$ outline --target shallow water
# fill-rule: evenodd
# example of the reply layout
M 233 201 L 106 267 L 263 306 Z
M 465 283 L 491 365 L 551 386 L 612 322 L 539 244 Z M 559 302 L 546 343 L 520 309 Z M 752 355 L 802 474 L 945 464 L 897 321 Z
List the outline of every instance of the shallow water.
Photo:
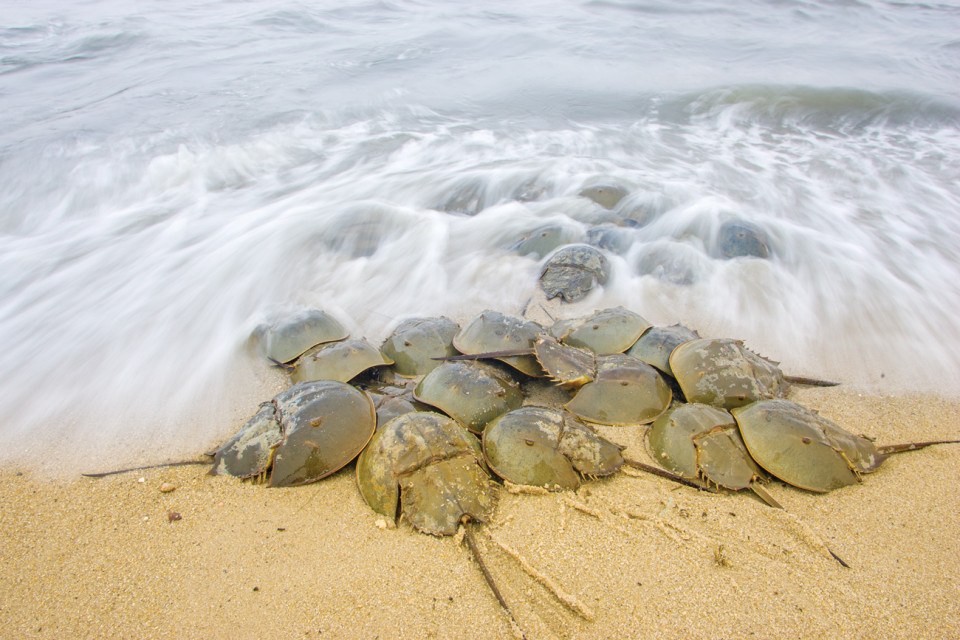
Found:
M 738 337 L 795 373 L 834 378 L 873 392 L 929 391 L 960 393 L 960 11 L 956 4 L 865 2 L 689 2 L 486 3 L 473 9 L 442 2 L 319 3 L 263 2 L 200 3 L 177 0 L 149 7 L 102 1 L 71 4 L 44 2 L 6 8 L 0 35 L 0 311 L 0 460 L 48 458 L 69 467 L 91 455 L 128 459 L 197 453 L 230 433 L 282 380 L 250 351 L 247 338 L 258 324 L 292 309 L 316 305 L 340 317 L 355 333 L 378 343 L 405 316 L 443 313 L 461 321 L 488 307 L 519 314 L 533 293 L 543 257 L 514 250 L 524 236 L 549 224 L 569 241 L 604 239 L 612 271 L 611 280 L 568 314 L 623 304 L 657 323 L 684 322 L 704 335 Z M 724 259 L 718 247 L 719 226 L 730 219 L 751 222 L 768 235 L 770 257 Z M 577 195 L 583 186 L 612 182 L 627 189 L 633 224 Z

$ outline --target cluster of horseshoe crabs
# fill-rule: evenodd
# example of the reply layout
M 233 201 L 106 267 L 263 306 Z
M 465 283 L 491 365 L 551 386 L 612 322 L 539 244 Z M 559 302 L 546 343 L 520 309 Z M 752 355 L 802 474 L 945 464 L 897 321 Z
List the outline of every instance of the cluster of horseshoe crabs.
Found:
M 374 511 L 390 519 L 402 518 L 421 532 L 452 536 L 466 521 L 485 522 L 495 509 L 498 480 L 556 490 L 577 488 L 584 479 L 613 475 L 626 463 L 703 489 L 751 490 L 772 506 L 781 507 L 763 487 L 772 477 L 807 491 L 824 492 L 859 482 L 892 454 L 948 441 L 880 446 L 785 398 L 791 383 L 832 384 L 785 376 L 776 363 L 757 355 L 738 340 L 702 338 L 683 326 L 655 327 L 636 313 L 620 307 L 598 311 L 586 318 L 560 320 L 549 326 L 487 310 L 462 327 L 447 318 L 418 318 L 402 321 L 379 348 L 349 336 L 341 323 L 322 311 L 306 311 L 255 332 L 262 355 L 287 371 L 294 385 L 263 405 L 235 436 L 216 451 L 212 473 L 262 480 L 270 486 L 298 485 L 321 479 L 357 459 L 356 476 L 361 495 Z M 646 436 L 650 452 L 662 470 L 622 457 L 622 447 L 596 433 L 594 425 L 650 425 Z M 537 404 L 527 390 L 534 384 L 554 386 L 562 402 Z M 483 569 L 500 602 L 505 603 Z
M 647 443 L 655 461 L 678 478 L 735 491 L 749 487 L 771 502 L 760 486 L 772 477 L 808 491 L 823 492 L 859 482 L 863 474 L 875 471 L 888 455 L 934 443 L 880 446 L 785 398 L 791 382 L 819 383 L 783 375 L 778 365 L 731 339 L 705 339 L 683 326 L 655 327 L 636 313 L 620 307 L 598 311 L 586 318 L 560 320 L 549 326 L 487 310 L 462 327 L 447 318 L 418 318 L 402 321 L 379 348 L 349 336 L 341 323 L 321 310 L 305 311 L 255 332 L 262 355 L 288 371 L 294 385 L 265 404 L 216 454 L 213 473 L 263 479 L 272 487 L 316 481 L 352 462 L 363 450 L 357 476 L 364 498 L 377 511 L 392 518 L 401 512 L 417 529 L 435 534 L 453 534 L 462 518 L 486 519 L 494 503 L 488 473 L 517 484 L 574 489 L 582 478 L 614 474 L 624 462 L 620 447 L 597 434 L 590 425 L 650 425 Z M 527 399 L 526 386 L 546 377 L 569 398 L 556 406 L 533 406 Z

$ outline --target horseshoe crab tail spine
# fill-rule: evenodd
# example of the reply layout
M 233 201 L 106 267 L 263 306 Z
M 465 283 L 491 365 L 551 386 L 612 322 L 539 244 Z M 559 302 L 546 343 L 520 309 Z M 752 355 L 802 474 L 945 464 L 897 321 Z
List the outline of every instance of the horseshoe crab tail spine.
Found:
M 839 564 L 845 568 L 850 568 L 849 564 L 848 564 L 830 548 L 826 547 L 827 550 L 830 554 Z
M 769 506 L 776 509 L 785 510 L 784 508 L 765 488 L 754 481 L 749 484 L 749 488 L 753 491 L 753 493 Z
M 882 446 L 877 448 L 878 454 L 884 456 L 899 453 L 918 450 L 929 446 L 943 444 L 960 444 L 960 440 L 937 440 L 911 443 L 905 443 Z
M 476 360 L 483 359 L 490 359 L 502 357 L 521 356 L 534 355 L 535 351 L 530 347 L 525 349 L 517 349 L 496 351 L 474 354 L 465 354 L 450 356 L 433 357 L 432 360 L 445 361 Z
M 496 584 L 491 573 L 484 562 L 472 530 L 472 519 L 468 516 L 464 516 L 461 520 L 464 533 L 464 537 L 473 556 L 481 570 L 485 580 L 509 619 L 512 628 L 518 633 L 521 640 L 526 640 L 526 635 L 522 630 L 505 599 Z
M 210 460 L 185 460 L 173 462 L 156 464 L 122 469 L 98 473 L 82 473 L 80 476 L 92 478 L 99 478 L 131 472 L 145 470 L 170 467 L 194 465 L 210 465 Z
M 632 468 L 638 469 L 684 485 L 698 489 L 715 493 L 716 490 L 702 483 L 684 477 L 661 468 L 655 467 L 634 459 L 623 456 L 624 464 Z
M 274 367 L 279 368 L 289 373 L 296 369 L 295 365 L 288 363 L 284 363 L 279 361 L 272 357 L 268 357 Z
M 841 383 L 837 382 L 805 377 L 784 375 L 783 377 L 786 382 L 804 386 L 827 387 L 839 386 Z

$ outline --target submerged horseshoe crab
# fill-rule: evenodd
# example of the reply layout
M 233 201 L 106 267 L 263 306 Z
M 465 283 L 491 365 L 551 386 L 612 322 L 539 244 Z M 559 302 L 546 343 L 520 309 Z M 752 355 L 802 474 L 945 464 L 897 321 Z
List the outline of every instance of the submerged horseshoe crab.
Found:
M 539 279 L 540 286 L 546 295 L 548 300 L 558 296 L 567 302 L 577 302 L 596 286 L 604 284 L 609 276 L 609 266 L 607 260 L 599 250 L 591 246 L 583 244 L 573 244 L 561 248 L 547 259 L 541 271 Z
M 337 471 L 354 459 L 372 438 L 376 422 L 374 406 L 369 396 L 349 385 L 335 381 L 326 380 L 298 384 L 279 394 L 271 401 L 262 404 L 260 410 L 229 440 L 216 451 L 211 475 L 234 475 L 241 478 L 266 478 L 270 487 L 302 485 L 321 479 Z

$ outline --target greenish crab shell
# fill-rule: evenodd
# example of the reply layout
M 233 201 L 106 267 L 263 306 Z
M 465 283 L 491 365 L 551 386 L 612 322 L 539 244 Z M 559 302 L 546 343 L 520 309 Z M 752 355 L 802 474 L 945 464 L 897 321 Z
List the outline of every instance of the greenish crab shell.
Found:
M 580 484 L 580 475 L 600 477 L 615 473 L 624 464 L 620 447 L 596 434 L 593 430 L 565 412 L 534 406 L 525 406 L 502 415 L 488 425 L 483 434 L 483 449 L 489 467 L 500 477 L 515 484 L 564 489 L 577 489 Z
M 536 338 L 544 332 L 543 328 L 538 323 L 510 316 L 495 311 L 485 310 L 460 330 L 452 340 L 453 344 L 461 353 L 470 355 L 491 352 L 515 350 L 532 349 Z M 544 375 L 535 358 L 531 355 L 497 357 L 497 359 L 531 377 L 540 377 Z
M 271 402 L 265 403 L 240 431 L 216 452 L 211 474 L 248 478 L 269 475 L 269 487 L 292 486 L 310 483 L 332 474 L 353 460 L 370 440 L 376 425 L 376 416 L 373 403 L 369 396 L 349 385 L 335 381 L 325 380 L 297 384 L 276 396 Z
M 348 339 L 341 341 L 319 345 L 303 354 L 296 362 L 290 376 L 293 383 L 322 380 L 334 380 L 346 383 L 364 371 L 373 367 L 389 365 L 393 362 L 365 340 Z
M 677 404 L 654 421 L 648 434 L 648 442 L 653 458 L 667 469 L 675 472 L 688 479 L 705 479 L 716 485 L 732 490 L 739 490 L 747 487 L 755 479 L 761 476 L 761 472 L 750 456 L 739 434 L 735 420 L 729 412 L 706 404 Z
M 414 412 L 399 416 L 380 428 L 359 457 L 356 468 L 357 484 L 364 499 L 375 512 L 392 519 L 399 513 L 418 530 L 435 535 L 454 535 L 464 515 L 481 523 L 489 518 L 495 506 L 495 495 L 477 439 L 450 417 L 431 412 Z
M 653 367 L 631 356 L 620 354 L 599 357 L 596 379 L 580 388 L 572 400 L 565 405 L 570 412 L 587 422 L 611 425 L 645 424 L 654 420 L 668 408 L 672 400 L 672 391 L 663 378 Z
M 505 412 L 520 407 L 523 401 L 520 385 L 507 374 L 505 368 L 477 361 L 446 361 L 426 375 L 415 388 L 414 395 L 416 400 L 439 409 L 474 433 L 481 433 L 487 423 Z
M 394 371 L 403 376 L 418 376 L 427 374 L 441 363 L 434 358 L 457 355 L 457 351 L 453 345 L 453 338 L 459 331 L 459 326 L 447 317 L 437 318 L 412 318 L 404 321 L 393 330 L 381 347 L 381 351 L 387 358 L 392 360 Z
M 653 326 L 646 330 L 640 337 L 625 353 L 638 358 L 667 375 L 674 377 L 669 361 L 670 355 L 677 346 L 689 341 L 699 339 L 699 335 L 694 331 L 678 324 L 665 327 Z
M 781 399 L 761 401 L 732 410 L 740 429 L 743 440 L 753 459 L 770 474 L 794 486 L 814 492 L 825 492 L 860 482 L 860 474 L 875 471 L 885 458 L 870 440 L 853 434 L 815 412 L 793 402 Z
M 778 365 L 748 350 L 741 341 L 729 339 L 696 339 L 681 344 L 674 349 L 669 358 L 669 365 L 687 401 L 691 403 L 701 403 L 728 409 L 743 406 L 759 400 L 774 398 L 782 394 L 787 387 Z
M 254 331 L 254 336 L 258 341 L 261 353 L 268 359 L 281 363 L 291 362 L 316 345 L 342 340 L 348 337 L 348 332 L 340 322 L 322 310 L 311 309 L 304 310 L 270 324 L 261 324 Z
M 597 311 L 589 317 L 576 321 L 558 321 L 562 326 L 550 331 L 565 344 L 580 348 L 588 349 L 598 356 L 613 355 L 627 351 L 651 325 L 640 315 L 621 306 Z

